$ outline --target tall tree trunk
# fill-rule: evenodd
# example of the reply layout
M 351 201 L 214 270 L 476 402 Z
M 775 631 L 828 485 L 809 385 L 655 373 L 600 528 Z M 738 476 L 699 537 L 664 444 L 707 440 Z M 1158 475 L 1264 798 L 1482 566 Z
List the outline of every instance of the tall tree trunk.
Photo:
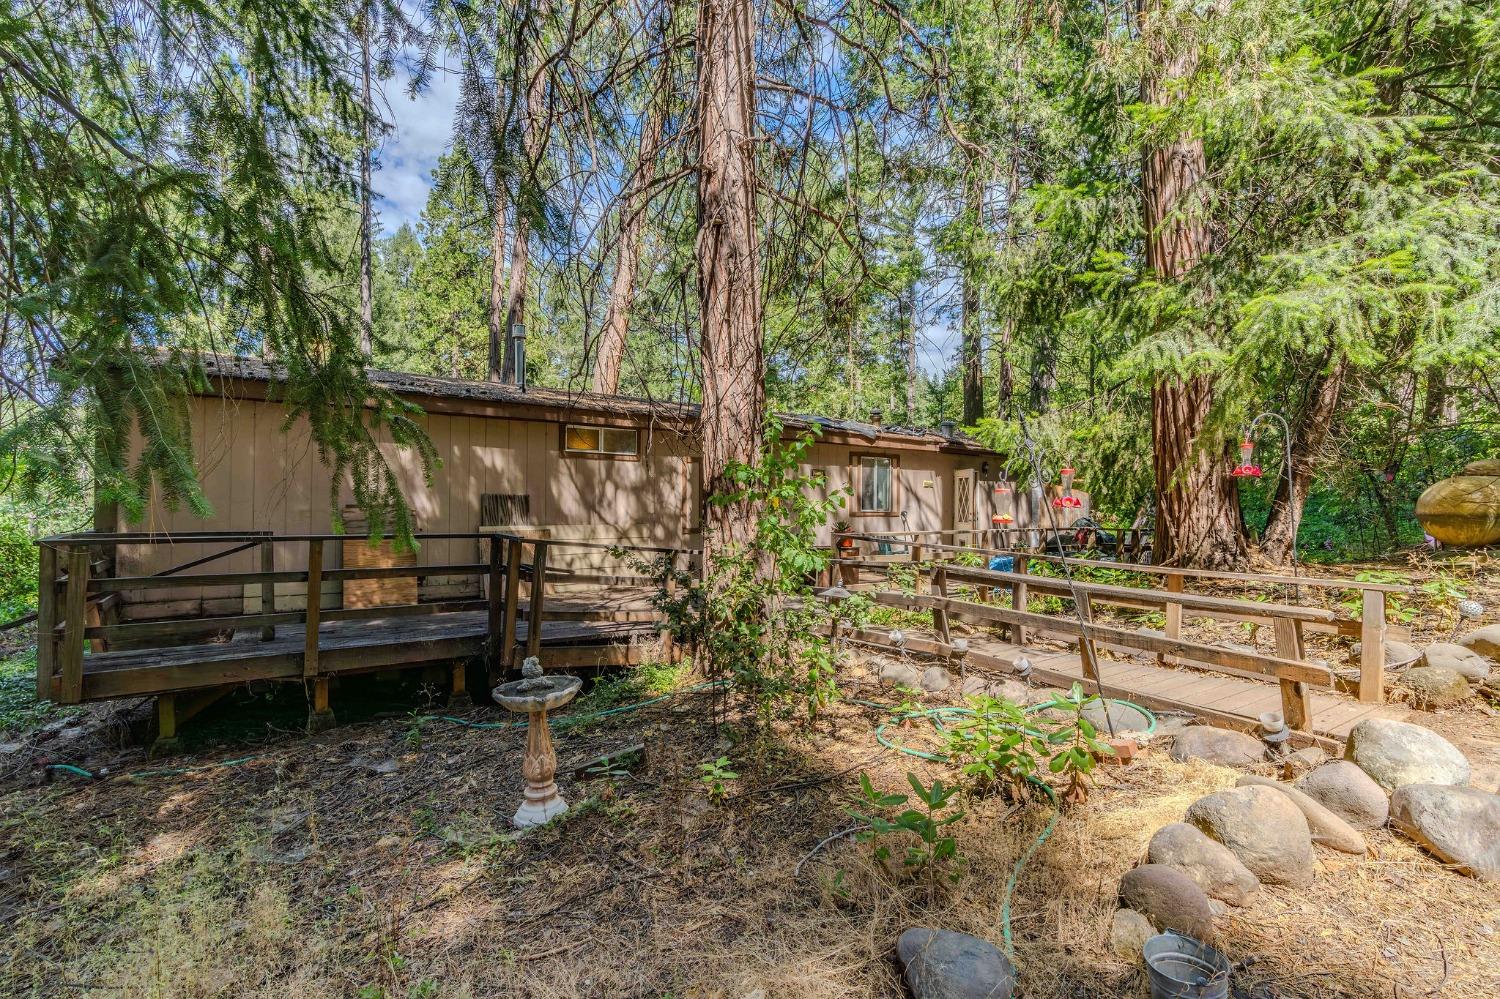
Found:
M 1278 476 L 1278 486 L 1273 500 L 1261 549 L 1263 555 L 1276 564 L 1285 565 L 1296 559 L 1295 540 L 1318 459 L 1331 434 L 1347 369 L 1347 362 L 1341 357 L 1315 379 L 1312 398 L 1293 431 L 1291 450 L 1292 475 L 1289 482 L 1284 470 Z
M 981 324 L 976 251 L 982 219 L 983 200 L 983 183 L 977 167 L 971 165 L 971 174 L 966 183 L 966 218 L 976 231 L 970 235 L 961 275 L 961 330 L 960 359 L 962 379 L 962 424 L 969 425 L 976 424 L 984 414 L 984 396 Z
M 1164 375 L 1152 387 L 1153 466 L 1157 500 L 1156 551 L 1160 562 L 1215 568 L 1239 568 L 1245 563 L 1245 550 L 1234 480 L 1227 475 L 1222 450 L 1204 437 L 1214 398 L 1214 383 L 1207 375 L 1183 379 Z M 1178 139 L 1145 151 L 1142 176 L 1142 203 L 1147 265 L 1163 282 L 1181 281 L 1212 248 L 1212 234 L 1207 221 L 1206 160 L 1202 140 L 1184 135 Z M 1154 62 L 1142 79 L 1142 103 L 1165 107 L 1171 100 L 1169 82 L 1190 75 L 1196 59 L 1188 47 L 1172 43 L 1154 22 L 1163 0 L 1139 0 L 1139 22 Z
M 732 463 L 755 464 L 759 458 L 765 400 L 754 151 L 754 17 L 752 0 L 700 0 L 697 31 L 698 229 L 696 248 L 702 378 L 701 422 L 704 487 L 710 495 L 732 491 L 726 473 Z M 705 555 L 750 540 L 757 511 L 744 502 L 705 505 Z
M 504 381 L 504 361 L 508 339 L 505 321 L 507 302 L 505 291 L 506 283 L 506 246 L 508 239 L 506 216 L 508 197 L 497 151 L 491 180 L 492 202 L 491 260 L 488 326 L 489 332 L 487 377 L 490 382 Z M 494 148 L 498 151 L 506 141 L 504 113 L 505 102 L 502 90 L 497 86 L 492 122 Z
M 918 390 L 919 373 L 918 366 L 917 334 L 915 326 L 915 305 L 916 285 L 914 280 L 902 292 L 898 299 L 899 325 L 906 379 L 905 391 L 906 425 L 913 427 L 917 426 Z
M 370 45 L 373 12 L 368 1 L 363 6 L 360 17 L 361 73 L 361 97 L 362 101 L 360 163 L 360 216 L 359 239 L 360 246 L 359 293 L 361 352 L 368 361 L 373 355 L 372 204 L 372 162 L 371 119 L 373 112 L 371 85 L 372 75 Z
M 849 388 L 848 402 L 845 414 L 846 418 L 858 420 L 869 416 L 868 412 L 860 412 L 862 392 L 858 345 L 862 337 L 862 324 L 856 319 L 851 322 L 846 331 L 846 376 Z
M 670 52 L 663 52 L 655 88 L 640 135 L 635 173 L 622 198 L 620 209 L 620 230 L 616 262 L 601 333 L 593 380 L 593 391 L 606 394 L 616 394 L 618 388 L 639 262 L 640 246 L 651 184 L 654 180 L 656 163 L 670 90 L 671 72 Z M 662 38 L 666 37 L 667 29 L 664 24 Z
M 1010 356 L 1017 324 L 1014 315 L 1008 312 L 1002 320 L 997 340 L 996 362 L 997 370 L 997 393 L 996 414 L 1002 420 L 1010 418 L 1014 410 L 1014 373 Z M 1020 139 L 1018 130 L 1013 128 L 1006 184 L 1006 223 L 1002 238 L 1002 249 L 1009 249 L 1016 241 L 1015 224 L 1015 206 L 1021 191 L 1020 160 Z M 1018 78 L 1021 70 L 1019 54 L 1014 68 Z
M 504 328 L 504 346 L 502 370 L 502 381 L 515 382 L 518 378 L 515 344 L 510 334 L 517 325 L 524 324 L 529 271 L 529 222 L 519 207 L 514 214 L 514 227 Z M 536 180 L 540 161 L 544 124 L 545 74 L 538 74 L 528 87 L 525 109 L 524 144 L 532 179 Z

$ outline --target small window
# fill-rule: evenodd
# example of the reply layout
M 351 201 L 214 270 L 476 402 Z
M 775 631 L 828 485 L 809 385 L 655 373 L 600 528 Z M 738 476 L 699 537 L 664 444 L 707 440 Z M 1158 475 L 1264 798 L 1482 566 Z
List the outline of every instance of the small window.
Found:
M 856 457 L 856 489 L 857 513 L 894 513 L 894 460 L 889 457 L 864 455 Z
M 635 429 L 602 428 L 566 425 L 564 429 L 564 451 L 573 454 L 625 457 L 639 457 L 639 431 Z

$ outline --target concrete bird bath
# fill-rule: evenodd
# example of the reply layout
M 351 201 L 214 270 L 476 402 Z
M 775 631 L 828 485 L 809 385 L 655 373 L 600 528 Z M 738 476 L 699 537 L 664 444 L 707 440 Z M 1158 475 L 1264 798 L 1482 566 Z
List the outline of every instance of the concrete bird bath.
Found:
M 526 784 L 523 801 L 512 820 L 514 825 L 521 828 L 542 824 L 567 811 L 567 805 L 555 785 L 556 758 L 548 729 L 547 712 L 571 702 L 583 685 L 580 677 L 564 675 L 545 677 L 537 657 L 529 657 L 522 664 L 523 679 L 502 684 L 493 689 L 494 699 L 508 710 L 528 715 L 527 743 L 522 769 Z

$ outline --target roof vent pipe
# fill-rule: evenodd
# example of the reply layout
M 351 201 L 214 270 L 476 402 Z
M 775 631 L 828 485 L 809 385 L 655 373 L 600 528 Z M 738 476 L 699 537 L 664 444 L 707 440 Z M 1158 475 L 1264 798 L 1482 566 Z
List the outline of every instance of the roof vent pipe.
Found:
M 514 383 L 523 392 L 526 388 L 526 370 L 525 345 L 526 333 L 524 323 L 514 323 L 511 328 Z
M 872 408 L 869 414 L 869 423 L 878 429 L 882 426 L 883 412 L 880 408 Z
M 956 421 L 949 419 L 945 419 L 939 423 L 939 430 L 942 436 L 951 440 L 955 437 Z

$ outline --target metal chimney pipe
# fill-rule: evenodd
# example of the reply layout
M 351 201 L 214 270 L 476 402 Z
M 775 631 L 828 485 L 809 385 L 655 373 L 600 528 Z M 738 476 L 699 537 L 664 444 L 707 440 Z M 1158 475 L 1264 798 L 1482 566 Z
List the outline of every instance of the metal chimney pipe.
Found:
M 526 335 L 524 323 L 514 323 L 511 329 L 512 350 L 514 361 L 514 382 L 520 390 L 525 391 L 526 387 L 525 343 Z
M 940 433 L 945 437 L 951 439 L 955 437 L 956 421 L 949 419 L 945 419 L 939 423 Z

